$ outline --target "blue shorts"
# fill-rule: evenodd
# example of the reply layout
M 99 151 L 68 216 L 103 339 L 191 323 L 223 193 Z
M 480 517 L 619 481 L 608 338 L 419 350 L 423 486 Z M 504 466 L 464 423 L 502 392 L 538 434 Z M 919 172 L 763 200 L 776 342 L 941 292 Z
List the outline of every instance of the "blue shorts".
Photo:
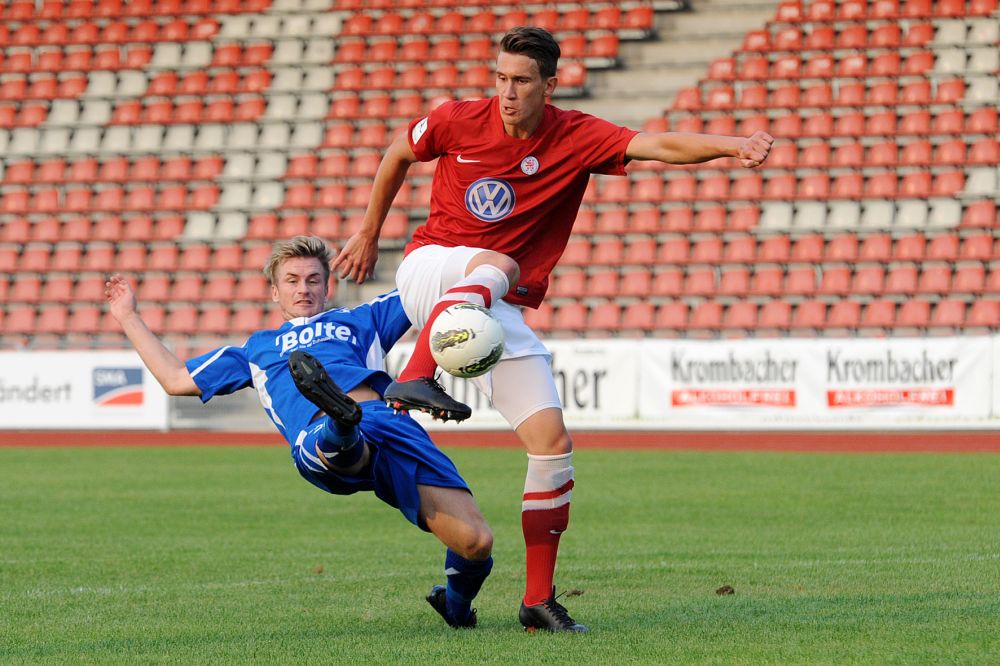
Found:
M 337 473 L 319 465 L 314 453 L 318 427 L 305 431 L 292 446 L 293 459 L 300 474 L 312 484 L 332 494 L 346 495 L 361 491 L 373 491 L 378 498 L 399 510 L 410 522 L 427 531 L 427 527 L 419 519 L 420 498 L 417 489 L 417 485 L 469 489 L 452 461 L 438 449 L 422 426 L 409 416 L 396 413 L 379 400 L 361 402 L 363 413 L 360 430 L 371 451 L 371 461 L 358 476 L 348 476 Z

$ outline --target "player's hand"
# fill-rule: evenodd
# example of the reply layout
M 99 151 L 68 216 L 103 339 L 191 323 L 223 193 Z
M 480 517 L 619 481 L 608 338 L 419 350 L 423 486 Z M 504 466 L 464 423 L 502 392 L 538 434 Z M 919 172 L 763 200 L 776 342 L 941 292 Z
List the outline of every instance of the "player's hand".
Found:
M 331 265 L 331 270 L 341 279 L 351 279 L 360 285 L 373 276 L 374 269 L 378 256 L 378 247 L 377 238 L 372 238 L 368 235 L 358 232 L 350 237 Z
M 113 274 L 105 284 L 105 295 L 108 302 L 111 314 L 120 322 L 130 315 L 136 312 L 136 300 L 135 295 L 128 281 L 121 274 Z
M 767 133 L 762 131 L 757 131 L 748 138 L 744 139 L 740 145 L 737 157 L 740 161 L 741 165 L 746 168 L 753 168 L 761 165 L 766 159 L 769 153 L 770 148 L 774 141 L 773 137 Z

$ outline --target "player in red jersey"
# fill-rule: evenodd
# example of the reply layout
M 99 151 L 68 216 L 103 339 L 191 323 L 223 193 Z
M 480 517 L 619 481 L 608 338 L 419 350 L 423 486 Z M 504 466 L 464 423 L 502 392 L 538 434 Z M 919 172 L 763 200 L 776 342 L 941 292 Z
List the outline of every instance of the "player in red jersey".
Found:
M 519 616 L 526 630 L 585 631 L 556 600 L 552 583 L 560 535 L 567 528 L 573 486 L 572 445 L 549 366 L 550 354 L 522 318 L 521 307 L 537 307 L 544 297 L 549 274 L 565 248 L 591 173 L 624 175 L 625 164 L 632 159 L 691 164 L 723 157 L 737 157 L 745 167 L 756 167 L 766 159 L 773 139 L 761 131 L 747 138 L 680 133 L 640 133 L 579 112 L 561 110 L 547 103 L 557 84 L 558 45 L 548 32 L 532 26 L 510 30 L 501 41 L 496 70 L 497 96 L 488 100 L 449 102 L 410 124 L 408 132 L 391 143 L 378 169 L 363 226 L 347 243 L 333 265 L 334 270 L 361 283 L 371 276 L 377 258 L 379 231 L 411 163 L 438 158 L 427 222 L 416 231 L 395 277 L 405 309 L 414 327 L 422 330 L 409 363 L 385 393 L 386 401 L 400 409 L 420 409 L 441 418 L 461 420 L 472 414 L 467 406 L 449 397 L 433 377 L 437 368 L 429 350 L 430 323 L 447 307 L 463 300 L 490 307 L 505 328 L 505 349 L 502 359 L 489 374 L 473 380 L 513 428 L 526 447 L 529 459 L 522 505 L 522 525 L 526 546 L 527 581 Z

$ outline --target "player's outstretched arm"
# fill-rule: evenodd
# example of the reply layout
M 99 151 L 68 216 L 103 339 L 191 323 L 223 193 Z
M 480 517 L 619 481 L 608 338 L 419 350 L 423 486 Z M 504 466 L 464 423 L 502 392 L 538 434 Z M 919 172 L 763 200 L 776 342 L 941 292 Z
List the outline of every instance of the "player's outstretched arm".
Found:
M 374 179 L 372 191 L 361 229 L 350 237 L 331 265 L 332 271 L 342 279 L 351 279 L 360 284 L 372 276 L 378 256 L 378 242 L 383 224 L 393 201 L 404 181 L 410 165 L 417 160 L 404 134 L 397 137 L 390 145 L 380 164 Z
M 724 157 L 731 157 L 739 159 L 743 167 L 751 168 L 759 166 L 767 157 L 774 138 L 765 132 L 759 131 L 748 137 L 737 137 L 675 132 L 653 133 L 640 133 L 633 138 L 626 150 L 626 156 L 631 159 L 642 160 L 655 160 L 671 164 L 693 164 Z
M 112 316 L 118 321 L 126 335 L 135 348 L 143 362 L 167 393 L 171 395 L 201 395 L 201 391 L 189 373 L 184 363 L 173 354 L 148 327 L 137 310 L 135 294 L 127 280 L 119 274 L 113 274 L 105 284 L 105 293 Z

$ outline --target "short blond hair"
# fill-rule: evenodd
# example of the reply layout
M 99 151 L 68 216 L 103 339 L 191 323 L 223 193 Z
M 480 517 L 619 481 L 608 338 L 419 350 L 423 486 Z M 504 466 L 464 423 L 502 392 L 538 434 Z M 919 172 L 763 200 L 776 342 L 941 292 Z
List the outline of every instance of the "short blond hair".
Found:
M 278 266 L 286 260 L 294 258 L 317 258 L 321 264 L 325 281 L 329 281 L 330 273 L 330 263 L 332 255 L 325 241 L 315 236 L 296 236 L 288 240 L 279 241 L 274 244 L 272 253 L 262 270 L 271 285 L 275 284 Z

